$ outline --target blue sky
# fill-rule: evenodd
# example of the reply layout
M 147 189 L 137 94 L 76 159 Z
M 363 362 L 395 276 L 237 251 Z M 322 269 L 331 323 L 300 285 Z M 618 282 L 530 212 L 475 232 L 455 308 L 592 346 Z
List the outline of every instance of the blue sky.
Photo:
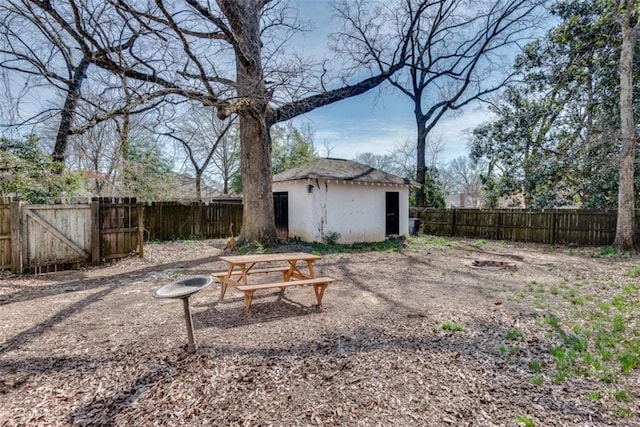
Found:
M 315 130 L 316 144 L 323 155 L 323 143 L 332 146 L 332 157 L 353 158 L 357 153 L 370 152 L 377 154 L 388 154 L 397 146 L 408 140 L 415 141 L 416 135 L 416 126 L 409 98 L 390 88 L 376 89 L 362 95 L 319 108 L 299 118 L 295 119 L 293 123 L 309 122 Z M 444 147 L 438 158 L 439 161 L 445 163 L 456 157 L 468 154 L 468 132 L 488 119 L 488 113 L 483 107 L 476 105 L 455 116 L 444 116 L 433 131 L 431 136 L 444 142 Z M 296 41 L 304 53 L 310 55 L 326 52 L 327 37 L 333 30 L 335 24 L 331 21 L 331 11 L 328 0 L 294 0 L 300 18 L 312 21 L 316 25 L 313 31 L 299 37 Z
M 416 141 L 416 126 L 410 103 L 397 94 L 388 94 L 389 90 L 379 98 L 375 91 L 317 109 L 297 119 L 294 123 L 309 122 L 315 130 L 316 145 L 322 150 L 325 142 L 332 147 L 332 157 L 353 158 L 357 153 L 368 152 L 379 154 L 389 154 L 395 146 L 399 146 L 407 140 Z M 488 119 L 488 113 L 479 106 L 469 108 L 455 117 L 444 117 L 433 130 L 432 137 L 441 138 L 444 143 L 444 147 L 438 158 L 440 162 L 447 162 L 455 157 L 468 155 L 468 132 Z

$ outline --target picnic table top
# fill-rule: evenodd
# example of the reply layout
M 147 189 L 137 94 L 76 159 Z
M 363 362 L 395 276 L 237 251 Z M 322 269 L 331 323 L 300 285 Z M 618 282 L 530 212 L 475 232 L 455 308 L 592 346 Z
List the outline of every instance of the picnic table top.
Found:
M 291 253 L 282 253 L 260 254 L 241 255 L 229 256 L 221 256 L 219 259 L 230 264 L 241 264 L 263 262 L 274 262 L 295 261 L 299 260 L 304 261 L 313 261 L 321 259 L 321 256 L 313 254 L 301 252 L 295 252 Z

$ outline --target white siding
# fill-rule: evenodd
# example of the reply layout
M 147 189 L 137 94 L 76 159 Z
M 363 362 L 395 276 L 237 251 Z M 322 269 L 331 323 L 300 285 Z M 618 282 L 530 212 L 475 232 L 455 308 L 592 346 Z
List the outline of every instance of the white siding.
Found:
M 289 191 L 289 237 L 298 237 L 305 241 L 322 241 L 324 233 L 335 232 L 342 234 L 339 243 L 368 242 L 385 240 L 386 218 L 385 206 L 386 192 L 398 192 L 400 203 L 400 235 L 408 235 L 408 186 L 366 184 L 329 180 L 302 180 L 289 182 L 273 183 L 273 191 Z M 306 185 L 313 185 L 313 193 L 308 193 Z
M 313 226 L 312 207 L 312 194 L 307 193 L 306 182 L 300 181 L 288 181 L 284 182 L 273 183 L 273 192 L 288 192 L 288 216 L 289 220 L 288 229 L 290 238 L 297 237 L 304 241 L 313 241 L 313 236 L 311 232 Z

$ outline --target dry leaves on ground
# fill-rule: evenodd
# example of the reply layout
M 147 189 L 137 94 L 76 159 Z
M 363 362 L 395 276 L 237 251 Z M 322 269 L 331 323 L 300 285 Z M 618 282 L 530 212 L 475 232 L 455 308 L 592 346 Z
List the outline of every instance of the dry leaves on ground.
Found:
M 319 273 L 338 279 L 326 291 L 323 310 L 315 309 L 312 289 L 290 288 L 285 294 L 269 291 L 256 293 L 252 318 L 245 318 L 242 294 L 231 291 L 219 302 L 219 289 L 212 285 L 190 298 L 199 350 L 194 356 L 185 352 L 186 336 L 180 301 L 152 299 L 151 292 L 159 286 L 186 275 L 205 275 L 224 267 L 218 259 L 225 241 L 170 242 L 146 246 L 146 260 L 132 258 L 107 267 L 37 276 L 1 276 L 0 289 L 0 425 L 368 425 L 448 425 L 513 426 L 530 422 L 538 426 L 636 425 L 639 419 L 640 383 L 637 366 L 624 371 L 623 349 L 633 363 L 633 349 L 614 342 L 608 362 L 599 351 L 597 322 L 611 321 L 628 343 L 638 343 L 639 259 L 602 257 L 595 252 L 490 242 L 412 238 L 400 252 L 364 252 L 326 255 L 318 266 Z M 609 317 L 589 317 L 608 310 Z M 573 344 L 583 338 L 584 350 Z

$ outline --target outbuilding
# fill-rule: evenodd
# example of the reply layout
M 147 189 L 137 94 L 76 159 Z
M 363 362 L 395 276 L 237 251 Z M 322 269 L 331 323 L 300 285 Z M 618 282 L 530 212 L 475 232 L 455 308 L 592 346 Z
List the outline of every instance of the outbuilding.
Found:
M 273 181 L 276 226 L 280 237 L 298 238 L 307 242 L 335 240 L 339 243 L 372 242 L 382 241 L 388 236 L 396 236 L 407 235 L 409 231 L 409 189 L 412 184 L 410 180 L 349 160 L 330 158 L 320 158 L 310 162 L 275 175 Z

